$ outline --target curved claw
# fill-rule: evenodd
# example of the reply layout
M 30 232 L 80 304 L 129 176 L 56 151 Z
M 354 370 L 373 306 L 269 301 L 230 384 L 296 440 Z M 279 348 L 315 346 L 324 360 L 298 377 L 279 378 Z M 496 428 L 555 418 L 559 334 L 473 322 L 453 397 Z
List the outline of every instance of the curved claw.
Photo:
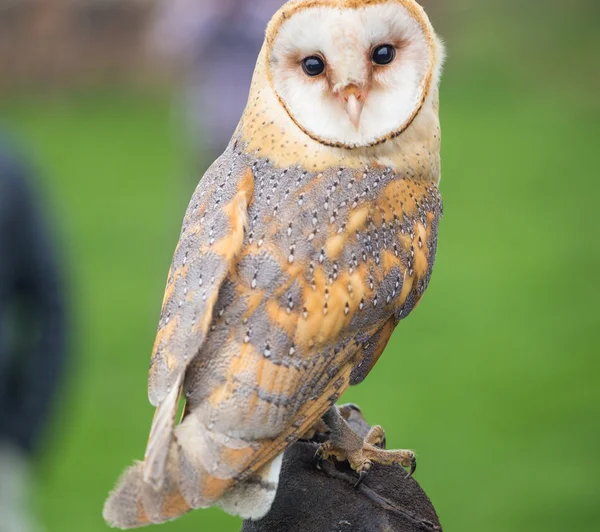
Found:
M 368 474 L 368 470 L 361 470 L 359 474 L 359 477 L 357 481 L 354 485 L 354 488 L 358 488 L 362 483 L 367 476 Z
M 412 463 L 411 461 L 411 466 L 409 472 L 407 476 L 407 478 L 411 478 L 415 472 L 417 467 L 417 463 L 416 456 L 413 456 Z
M 323 453 L 322 448 L 320 445 L 317 449 L 313 458 L 313 464 L 317 469 L 322 470 L 323 466 Z

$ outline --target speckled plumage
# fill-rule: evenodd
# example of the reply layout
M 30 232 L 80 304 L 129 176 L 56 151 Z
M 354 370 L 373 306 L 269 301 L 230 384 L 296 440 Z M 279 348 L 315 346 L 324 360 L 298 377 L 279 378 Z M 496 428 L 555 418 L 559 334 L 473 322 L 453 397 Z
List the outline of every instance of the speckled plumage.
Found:
M 311 173 L 299 167 L 281 170 L 263 159 L 245 155 L 241 142 L 234 142 L 220 161 L 218 175 L 226 175 L 242 161 L 242 166 L 252 168 L 255 185 L 253 200 L 248 211 L 248 229 L 235 267 L 221 287 L 206 343 L 192 363 L 184 386 L 190 410 L 202 413 L 202 421 L 207 425 L 239 437 L 256 439 L 278 435 L 310 395 L 320 395 L 319 378 L 324 370 L 338 372 L 334 352 L 354 342 L 365 343 L 372 328 L 379 330 L 390 317 L 396 321 L 408 314 L 427 286 L 435 252 L 437 224 L 441 211 L 441 202 L 436 187 L 411 180 L 385 168 L 365 168 L 359 171 L 337 167 L 321 173 Z M 166 308 L 176 307 L 177 296 L 173 295 Z M 245 400 L 256 402 L 249 411 Z M 180 248 L 179 261 L 186 252 Z
M 105 516 L 110 523 L 125 528 L 172 519 L 193 508 L 220 504 L 233 513 L 243 497 L 234 497 L 255 484 L 273 495 L 277 483 L 268 481 L 270 463 L 314 425 L 349 385 L 361 382 L 379 358 L 396 324 L 413 310 L 428 285 L 434 261 L 442 202 L 436 185 L 439 179 L 439 124 L 437 116 L 437 85 L 432 85 L 404 131 L 370 147 L 351 149 L 323 144 L 300 129 L 282 107 L 268 80 L 269 45 L 278 24 L 296 10 L 317 4 L 348 6 L 374 3 L 343 0 L 306 0 L 286 5 L 271 25 L 257 67 L 247 109 L 227 150 L 205 174 L 191 200 L 170 271 L 150 369 L 149 399 L 157 407 L 144 464 L 139 462 L 127 471 L 106 505 Z M 175 427 L 175 418 L 180 391 L 187 400 L 183 420 Z M 393 0 L 422 12 L 412 0 Z

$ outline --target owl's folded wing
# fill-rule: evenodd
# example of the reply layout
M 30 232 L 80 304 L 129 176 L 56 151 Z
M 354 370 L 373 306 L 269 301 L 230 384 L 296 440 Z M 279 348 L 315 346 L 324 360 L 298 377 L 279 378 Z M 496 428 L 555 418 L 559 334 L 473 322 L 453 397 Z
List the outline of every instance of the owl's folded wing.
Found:
M 167 283 L 156 340 L 154 346 L 149 375 L 149 400 L 156 408 L 145 457 L 144 479 L 158 487 L 162 482 L 179 399 L 186 369 L 205 342 L 220 288 L 242 248 L 247 217 L 247 208 L 252 198 L 254 182 L 251 169 L 232 163 L 226 167 L 222 159 L 213 165 L 201 182 L 192 199 L 186 215 L 180 239 L 174 256 Z

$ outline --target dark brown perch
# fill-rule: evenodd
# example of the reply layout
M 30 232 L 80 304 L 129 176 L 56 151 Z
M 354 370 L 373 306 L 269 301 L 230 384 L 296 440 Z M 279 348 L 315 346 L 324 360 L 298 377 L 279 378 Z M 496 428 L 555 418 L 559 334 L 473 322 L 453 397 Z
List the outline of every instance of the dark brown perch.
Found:
M 270 513 L 258 523 L 248 521 L 243 524 L 242 532 L 441 532 L 442 528 L 432 503 L 414 478 L 408 478 L 406 472 L 398 466 L 380 466 L 375 464 L 362 485 L 354 489 L 357 475 L 345 464 L 324 461 L 322 470 L 316 469 L 313 458 L 318 444 L 301 440 L 287 450 L 284 457 L 278 492 Z M 348 421 L 354 430 L 364 436 L 370 427 L 357 412 L 353 412 Z

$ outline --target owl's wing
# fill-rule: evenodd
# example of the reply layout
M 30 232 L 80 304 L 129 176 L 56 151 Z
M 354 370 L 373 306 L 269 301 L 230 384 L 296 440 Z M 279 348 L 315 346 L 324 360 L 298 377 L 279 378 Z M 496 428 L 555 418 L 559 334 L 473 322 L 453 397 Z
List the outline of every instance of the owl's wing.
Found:
M 247 208 L 252 198 L 254 182 L 251 169 L 239 164 L 231 154 L 229 158 L 223 157 L 214 164 L 201 181 L 187 210 L 180 239 L 176 249 L 168 278 L 157 335 L 154 346 L 149 375 L 149 400 L 156 408 L 146 453 L 144 479 L 158 486 L 162 482 L 179 399 L 186 369 L 205 341 L 220 288 L 242 248 L 247 217 Z
M 336 169 L 319 175 L 257 167 L 255 172 L 256 188 L 249 214 L 248 237 L 234 270 L 222 288 L 207 341 L 188 373 L 185 386 L 191 412 L 212 444 L 199 443 L 189 446 L 207 450 L 198 453 L 203 482 L 199 498 L 208 504 L 230 483 L 252 475 L 310 429 L 351 383 L 360 382 L 377 361 L 398 321 L 413 309 L 427 286 L 434 258 L 441 201 L 436 187 L 379 169 L 360 172 Z

